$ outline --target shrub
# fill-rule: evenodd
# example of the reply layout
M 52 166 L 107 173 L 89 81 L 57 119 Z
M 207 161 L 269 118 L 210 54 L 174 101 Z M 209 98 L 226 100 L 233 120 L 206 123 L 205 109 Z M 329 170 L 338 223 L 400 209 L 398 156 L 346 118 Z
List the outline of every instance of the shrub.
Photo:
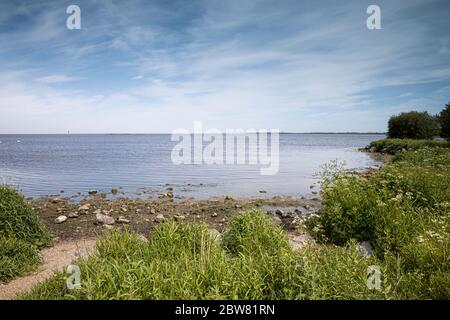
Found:
M 422 139 L 430 139 L 437 135 L 439 135 L 440 131 L 439 123 L 437 119 L 426 112 L 421 112 L 411 111 L 413 112 L 402 113 L 396 116 L 391 117 L 388 122 L 388 134 L 389 138 L 399 138 Z
M 50 240 L 50 236 L 48 231 L 39 220 L 37 215 L 34 211 L 32 207 L 25 202 L 24 197 L 9 187 L 0 187 L 0 233 L 6 237 L 12 237 L 37 246 L 42 247 L 49 244 Z
M 13 278 L 21 274 L 25 273 L 34 269 L 40 261 L 39 253 L 36 247 L 25 242 L 17 239 L 0 236 L 0 282 L 4 282 Z
M 39 221 L 37 215 L 29 205 L 25 203 L 24 198 L 11 188 L 0 186 L 0 282 L 9 280 L 14 277 L 22 274 L 33 269 L 40 262 L 38 249 L 50 243 L 50 234 L 46 229 Z
M 439 115 L 439 119 L 441 126 L 441 136 L 445 138 L 450 139 L 450 103 L 448 103 L 445 108 L 441 111 Z
M 412 299 L 420 298 L 449 299 L 448 283 L 450 246 L 450 150 L 446 148 L 425 148 L 414 151 L 404 151 L 399 153 L 377 173 L 366 179 L 347 175 L 337 175 L 335 179 L 323 185 L 323 205 L 319 217 L 311 221 L 311 228 L 323 242 L 343 244 L 354 239 L 359 241 L 366 240 L 371 242 L 378 258 L 384 261 L 390 278 L 396 280 L 392 283 L 395 291 L 401 297 Z

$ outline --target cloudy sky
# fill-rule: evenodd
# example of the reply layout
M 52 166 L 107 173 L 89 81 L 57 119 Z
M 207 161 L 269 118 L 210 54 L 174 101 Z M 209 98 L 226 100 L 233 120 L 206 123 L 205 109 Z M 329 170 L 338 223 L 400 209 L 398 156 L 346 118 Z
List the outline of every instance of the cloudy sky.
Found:
M 192 128 L 194 120 L 201 120 L 206 128 L 273 128 L 293 132 L 344 131 L 385 131 L 388 117 L 405 110 L 427 110 L 436 114 L 450 99 L 450 2 L 446 0 L 335 1 L 265 0 L 193 0 L 171 1 L 141 0 L 115 1 L 100 0 L 78 1 L 23 1 L 1 0 L 0 8 L 0 133 L 103 133 L 143 133 L 170 132 L 178 128 Z M 67 30 L 66 25 L 66 7 L 74 3 L 81 7 L 81 30 Z M 368 30 L 366 26 L 368 4 L 377 4 L 381 7 L 382 30 Z

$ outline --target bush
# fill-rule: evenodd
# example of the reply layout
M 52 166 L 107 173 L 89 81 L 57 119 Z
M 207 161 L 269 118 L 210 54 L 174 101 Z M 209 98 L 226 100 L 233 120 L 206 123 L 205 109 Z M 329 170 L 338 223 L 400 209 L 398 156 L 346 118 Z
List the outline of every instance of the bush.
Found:
M 426 112 L 419 112 L 411 111 L 413 112 L 402 113 L 396 116 L 391 117 L 388 122 L 388 138 L 399 138 L 422 139 L 430 139 L 440 134 L 440 130 L 439 121 L 434 117 L 430 115 Z
M 385 261 L 391 279 L 399 277 L 395 289 L 398 295 L 405 298 L 450 298 L 449 292 L 444 281 L 448 279 L 450 251 L 450 150 L 446 148 L 426 148 L 414 151 L 404 151 L 397 154 L 391 163 L 387 164 L 377 173 L 366 179 L 347 175 L 338 175 L 335 180 L 323 185 L 323 205 L 319 217 L 312 221 L 310 227 L 321 241 L 342 244 L 354 240 L 371 242 L 378 258 Z
M 0 186 L 0 193 L 0 282 L 9 280 L 33 269 L 40 262 L 38 249 L 50 243 L 50 235 L 46 228 L 40 222 L 37 215 L 31 207 L 25 203 L 24 198 L 11 188 Z
M 40 261 L 39 253 L 36 247 L 23 241 L 12 238 L 8 238 L 1 236 L 0 239 L 0 282 L 4 282 L 24 273 L 25 273 L 34 269 Z
M 441 126 L 441 136 L 445 138 L 450 139 L 450 103 L 448 103 L 445 108 L 441 111 L 439 115 L 439 119 Z
M 42 247 L 50 243 L 50 234 L 39 220 L 37 215 L 34 211 L 32 207 L 25 202 L 24 197 L 9 187 L 0 187 L 0 233 L 6 237 L 12 237 L 37 246 Z

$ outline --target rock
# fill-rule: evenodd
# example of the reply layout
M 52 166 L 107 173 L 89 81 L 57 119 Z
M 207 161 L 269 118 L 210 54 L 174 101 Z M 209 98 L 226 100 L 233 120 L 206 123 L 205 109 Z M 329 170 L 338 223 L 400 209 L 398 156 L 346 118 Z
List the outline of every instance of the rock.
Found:
M 267 191 L 265 190 L 260 190 L 259 193 L 267 193 Z
M 110 230 L 114 229 L 114 226 L 112 225 L 105 224 L 103 225 L 106 229 Z
M 220 242 L 222 239 L 221 233 L 216 229 L 212 228 L 210 230 L 209 228 L 210 237 L 215 241 L 216 241 Z
M 298 235 L 300 236 L 296 236 L 289 240 L 289 242 L 291 246 L 294 250 L 298 250 L 301 249 L 310 243 L 315 241 L 309 236 L 307 235 Z
M 130 223 L 130 220 L 129 220 L 122 216 L 119 216 L 119 218 L 117 220 L 118 223 L 122 223 L 126 224 Z
M 275 213 L 280 216 L 284 216 L 285 214 L 283 210 L 279 209 L 277 209 Z
M 72 212 L 68 214 L 68 217 L 71 218 L 77 218 L 79 216 L 76 212 Z
M 150 214 L 156 214 L 156 210 L 153 208 L 150 209 Z
M 281 225 L 282 223 L 282 221 L 280 217 L 278 216 L 273 216 L 273 219 L 276 224 Z
M 172 187 L 168 187 L 167 186 L 166 191 L 173 191 L 173 188 Z
M 129 210 L 125 207 L 123 207 L 120 209 L 124 212 L 127 212 Z
M 118 193 L 118 189 L 114 187 L 111 189 L 111 193 L 115 195 L 116 194 Z
M 307 204 L 303 205 L 303 207 L 307 210 L 311 209 L 309 208 L 311 207 Z
M 56 204 L 63 202 L 63 200 L 55 198 L 51 200 L 51 203 Z
M 310 189 L 312 189 L 316 187 L 314 185 L 310 185 Z
M 171 198 L 173 198 L 174 195 L 172 191 L 167 191 L 169 192 L 166 192 L 165 196 Z
M 91 204 L 87 203 L 83 205 L 82 205 L 77 209 L 80 211 L 86 211 L 90 209 L 90 205 Z
M 295 215 L 296 214 L 300 214 L 303 212 L 297 208 L 294 210 Z
M 235 208 L 240 209 L 238 208 L 242 208 L 242 206 L 238 204 L 235 204 Z
M 230 195 L 226 195 L 224 200 L 227 201 L 232 201 L 233 199 Z
M 97 213 L 96 216 L 96 220 L 100 223 L 107 225 L 111 225 L 115 223 L 115 222 L 114 218 L 100 213 Z
M 59 224 L 64 222 L 68 219 L 67 216 L 63 215 L 58 216 L 55 220 L 55 223 Z
M 216 217 L 219 215 L 215 212 L 214 211 L 211 215 L 211 217 Z
M 357 252 L 362 256 L 367 258 L 372 256 L 373 254 L 373 248 L 369 242 L 368 241 L 364 241 L 357 244 L 356 247 Z
M 88 193 L 90 195 L 96 195 L 97 194 L 97 190 L 93 189 L 91 190 L 89 190 Z
M 138 236 L 139 240 L 146 242 L 150 241 L 144 236 L 145 235 L 140 234 Z
M 101 209 L 97 209 L 92 213 L 94 214 L 98 215 L 96 214 L 101 214 L 102 212 L 102 210 Z
M 159 222 L 164 222 L 166 219 L 163 214 L 158 214 L 155 218 L 155 222 L 161 223 Z
M 316 191 L 312 191 L 313 196 L 314 195 L 318 194 L 318 192 Z

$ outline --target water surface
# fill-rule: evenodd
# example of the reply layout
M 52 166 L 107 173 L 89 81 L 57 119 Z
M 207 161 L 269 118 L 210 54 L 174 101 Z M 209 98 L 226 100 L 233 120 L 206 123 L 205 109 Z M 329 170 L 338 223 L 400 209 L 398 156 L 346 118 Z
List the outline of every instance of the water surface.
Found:
M 356 150 L 384 136 L 365 134 L 280 134 L 280 165 L 278 174 L 271 176 L 260 175 L 261 166 L 239 165 L 174 165 L 171 160 L 171 152 L 176 142 L 172 142 L 169 135 L 71 135 L 0 135 L 0 182 L 16 186 L 27 196 L 37 196 L 57 194 L 62 190 L 68 195 L 95 189 L 99 191 L 110 191 L 113 186 L 131 194 L 142 194 L 141 190 L 163 190 L 169 183 L 174 189 L 175 193 L 202 198 L 228 194 L 236 196 L 261 196 L 260 190 L 266 190 L 268 195 L 296 195 L 309 193 L 311 184 L 317 181 L 315 174 L 319 171 L 321 165 L 335 159 L 346 162 L 346 168 L 361 169 L 381 164 L 366 154 Z

